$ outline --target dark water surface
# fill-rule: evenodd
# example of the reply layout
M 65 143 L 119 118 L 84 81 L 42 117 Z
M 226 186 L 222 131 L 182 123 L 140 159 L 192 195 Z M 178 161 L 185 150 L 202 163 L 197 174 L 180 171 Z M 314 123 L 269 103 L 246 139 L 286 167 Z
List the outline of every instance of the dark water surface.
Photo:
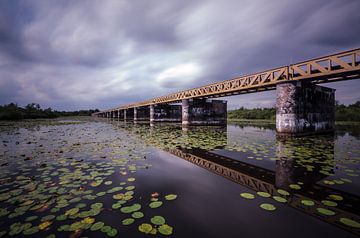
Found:
M 339 126 L 335 134 L 300 138 L 277 138 L 273 126 L 269 125 L 254 126 L 232 125 L 225 127 L 200 127 L 185 129 L 176 124 L 146 125 L 96 119 L 31 121 L 0 124 L 0 237 L 205 237 L 356 237 L 360 235 L 360 127 Z

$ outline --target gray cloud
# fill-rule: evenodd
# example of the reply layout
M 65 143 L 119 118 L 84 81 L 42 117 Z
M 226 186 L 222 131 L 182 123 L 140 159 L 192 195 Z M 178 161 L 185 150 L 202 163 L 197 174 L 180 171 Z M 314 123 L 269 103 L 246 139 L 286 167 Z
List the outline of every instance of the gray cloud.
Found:
M 0 6 L 0 104 L 14 102 L 21 104 L 35 102 L 58 109 L 105 108 L 149 98 L 196 86 L 291 63 L 355 47 L 360 41 L 360 17 L 357 13 L 360 9 L 360 1 L 353 0 L 288 1 L 284 0 L 268 1 L 264 0 L 224 1 L 102 1 L 98 0 L 88 1 L 12 1 L 2 0 Z M 273 106 L 274 91 L 260 94 L 250 94 L 228 98 L 230 108 L 240 107 Z M 332 85 L 339 88 L 336 98 L 341 102 L 350 103 L 358 99 L 357 92 L 351 89 L 359 86 L 359 81 Z

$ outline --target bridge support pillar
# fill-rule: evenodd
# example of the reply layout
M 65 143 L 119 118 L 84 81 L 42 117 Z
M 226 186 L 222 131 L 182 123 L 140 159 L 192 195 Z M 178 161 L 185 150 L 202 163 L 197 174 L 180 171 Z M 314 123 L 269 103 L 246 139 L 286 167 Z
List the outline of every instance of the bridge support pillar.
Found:
M 124 109 L 124 120 L 126 121 L 130 121 L 134 119 L 134 112 L 133 108 L 128 108 L 130 109 Z
M 186 126 L 189 125 L 226 125 L 227 121 L 227 101 L 219 100 L 195 99 L 183 99 L 182 102 L 182 125 Z
M 181 122 L 181 105 L 161 104 L 156 104 L 154 105 L 150 105 L 150 123 L 159 122 Z
M 144 107 L 135 107 L 134 110 L 134 121 L 149 121 L 150 119 L 150 108 L 146 106 Z
M 320 86 L 307 82 L 296 81 L 292 82 L 285 82 L 277 85 L 276 94 L 277 92 L 276 101 L 276 129 L 278 134 L 291 135 L 303 135 L 330 132 L 334 130 L 335 110 L 335 89 Z

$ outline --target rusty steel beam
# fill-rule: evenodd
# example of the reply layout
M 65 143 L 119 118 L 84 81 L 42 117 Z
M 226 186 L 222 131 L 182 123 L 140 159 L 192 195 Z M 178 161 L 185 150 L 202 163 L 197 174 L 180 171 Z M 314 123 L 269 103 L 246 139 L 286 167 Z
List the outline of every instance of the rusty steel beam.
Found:
M 220 97 L 246 93 L 250 93 L 259 91 L 272 90 L 276 88 L 276 84 L 283 81 L 294 80 L 308 80 L 317 83 L 324 83 L 342 80 L 355 79 L 360 77 L 360 48 L 351 50 L 314 59 L 278 68 L 267 70 L 262 72 L 239 77 L 195 88 L 174 93 L 140 102 L 124 105 L 97 113 L 97 114 L 115 110 L 120 110 L 137 107 L 163 103 L 176 103 L 183 99 Z

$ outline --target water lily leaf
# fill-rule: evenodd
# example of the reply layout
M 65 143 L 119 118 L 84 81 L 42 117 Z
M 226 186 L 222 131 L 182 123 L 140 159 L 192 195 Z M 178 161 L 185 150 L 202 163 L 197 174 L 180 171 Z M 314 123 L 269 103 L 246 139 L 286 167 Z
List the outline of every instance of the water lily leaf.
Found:
M 103 207 L 103 204 L 101 203 L 95 203 L 90 206 L 92 209 L 99 209 Z
M 160 216 L 155 216 L 151 218 L 151 222 L 155 225 L 161 225 L 165 224 L 165 220 L 164 217 Z
M 166 224 L 162 224 L 164 225 L 161 225 L 158 229 L 159 232 L 164 235 L 171 235 L 173 232 L 173 228 L 170 226 Z
M 52 223 L 51 221 L 44 221 L 46 222 L 41 222 L 43 223 L 39 224 L 38 228 L 40 229 L 38 230 L 43 230 L 50 226 Z
M 128 178 L 127 181 L 131 182 L 135 181 L 135 178 L 131 177 L 132 178 Z
M 132 217 L 137 219 L 140 218 L 144 217 L 144 214 L 141 212 L 134 212 L 132 215 Z
M 34 226 L 30 228 L 23 231 L 23 234 L 26 235 L 31 235 L 36 233 L 39 232 L 39 228 L 36 226 Z
M 310 200 L 301 200 L 301 203 L 306 206 L 314 206 L 315 205 L 314 201 Z
M 174 200 L 178 197 L 177 196 L 176 194 L 169 194 L 165 196 L 165 199 L 169 201 Z
M 340 222 L 347 226 L 354 228 L 360 228 L 360 223 L 354 220 L 347 218 L 340 218 Z
M 325 200 L 323 200 L 321 201 L 323 205 L 332 207 L 336 207 L 337 205 L 337 203 L 333 201 Z
M 317 208 L 316 210 L 321 214 L 328 216 L 331 216 L 337 214 L 333 211 L 328 209 L 322 208 Z
M 144 224 L 141 224 L 138 228 L 139 231 L 147 234 L 150 233 L 150 232 L 153 228 L 151 224 L 146 223 L 142 223 Z
M 256 197 L 252 194 L 248 193 L 241 193 L 240 196 L 247 199 L 253 199 Z
M 127 190 L 131 190 L 135 189 L 135 186 L 129 186 L 124 188 Z
M 291 194 L 287 191 L 282 189 L 278 189 L 277 192 L 282 195 L 285 196 L 287 196 Z
M 267 198 L 271 196 L 269 193 L 265 192 L 257 192 L 257 196 L 258 194 L 259 196 Z
M 297 184 L 291 184 L 288 186 L 292 189 L 296 190 L 300 190 L 301 188 L 301 186 Z
M 264 203 L 260 205 L 261 208 L 268 211 L 272 211 L 276 210 L 276 207 L 274 205 L 266 203 Z
M 97 222 L 93 224 L 90 229 L 92 231 L 100 230 L 104 225 L 104 222 Z
M 124 219 L 122 222 L 123 225 L 128 225 L 132 224 L 135 220 L 136 219 L 130 218 L 126 218 L 128 219 Z
M 100 232 L 106 233 L 110 232 L 112 228 L 113 227 L 107 226 L 103 226 L 100 230 L 102 231 Z
M 287 199 L 279 196 L 273 196 L 273 199 L 278 202 L 282 203 L 286 203 L 287 201 Z
M 107 235 L 111 237 L 115 237 L 116 236 L 118 232 L 117 229 L 113 228 L 111 228 L 111 229 L 108 233 L 107 231 Z
M 149 205 L 150 208 L 157 208 L 161 206 L 162 206 L 163 202 L 161 201 L 154 201 L 156 202 L 151 202 Z
M 329 194 L 329 198 L 336 201 L 342 201 L 343 199 L 344 198 L 340 195 L 331 194 L 330 196 Z

